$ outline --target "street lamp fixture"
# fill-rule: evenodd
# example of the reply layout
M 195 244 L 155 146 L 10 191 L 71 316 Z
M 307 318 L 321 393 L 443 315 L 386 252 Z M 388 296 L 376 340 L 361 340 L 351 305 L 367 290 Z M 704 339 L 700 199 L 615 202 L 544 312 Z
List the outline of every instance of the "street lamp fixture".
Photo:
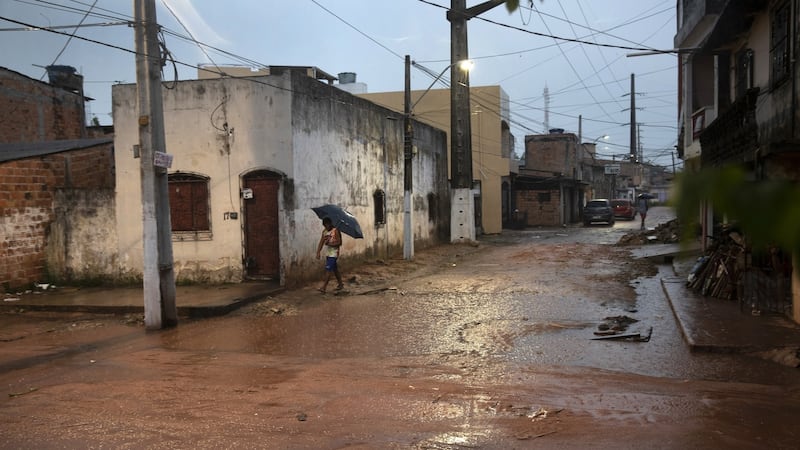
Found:
M 446 67 L 437 75 L 436 75 L 431 83 L 416 101 L 410 105 L 409 113 L 413 112 L 414 108 L 433 87 L 436 82 L 439 81 L 444 74 L 454 66 L 456 66 L 461 70 L 465 72 L 470 72 L 474 67 L 474 61 L 466 59 L 468 60 L 461 60 L 451 64 Z M 423 66 L 413 61 L 410 64 L 432 75 L 434 73 Z
M 581 157 L 582 161 L 585 157 L 586 150 L 585 145 L 596 145 L 598 141 L 603 140 L 607 140 L 611 137 L 607 134 L 604 134 L 594 139 L 591 143 L 592 144 L 582 144 L 581 146 L 582 152 Z M 592 160 L 596 160 L 595 159 L 596 150 L 595 153 L 591 154 L 592 158 Z

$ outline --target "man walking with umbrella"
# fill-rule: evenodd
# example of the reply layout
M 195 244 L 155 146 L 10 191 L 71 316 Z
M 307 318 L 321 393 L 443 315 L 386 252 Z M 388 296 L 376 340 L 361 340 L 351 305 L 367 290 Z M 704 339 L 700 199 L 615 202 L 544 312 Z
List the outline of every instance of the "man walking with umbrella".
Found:
M 317 249 L 316 256 L 319 259 L 324 246 L 325 252 L 325 278 L 322 287 L 318 288 L 320 292 L 325 293 L 332 274 L 334 275 L 337 281 L 337 286 L 335 289 L 338 291 L 343 289 L 343 285 L 342 278 L 338 269 L 337 262 L 342 241 L 341 234 L 337 228 L 333 226 L 333 223 L 330 217 L 325 217 L 321 220 L 324 227 Z
M 652 198 L 650 194 L 643 193 L 638 196 L 637 210 L 641 217 L 641 224 L 640 229 L 643 230 L 645 229 L 645 221 L 648 209 L 648 199 Z

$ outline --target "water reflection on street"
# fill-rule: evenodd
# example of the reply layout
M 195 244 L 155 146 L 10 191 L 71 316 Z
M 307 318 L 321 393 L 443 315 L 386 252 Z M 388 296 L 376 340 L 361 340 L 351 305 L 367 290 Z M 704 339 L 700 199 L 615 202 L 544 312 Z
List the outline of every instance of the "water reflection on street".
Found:
M 631 263 L 627 250 L 611 247 L 625 232 L 638 227 L 638 222 L 619 222 L 613 227 L 573 227 L 510 232 L 482 239 L 481 249 L 389 288 L 369 295 L 313 296 L 308 290 L 282 295 L 288 301 L 299 305 L 297 314 L 256 315 L 240 314 L 188 324 L 159 336 L 166 348 L 204 352 L 246 352 L 317 359 L 340 358 L 381 358 L 408 356 L 424 358 L 429 364 L 471 365 L 478 376 L 490 377 L 540 365 L 576 366 L 668 378 L 718 380 L 774 384 L 798 383 L 798 371 L 772 362 L 740 355 L 691 353 L 682 338 L 658 279 L 674 275 L 671 266 L 650 267 L 649 272 L 633 279 L 623 278 Z M 649 341 L 593 340 L 599 323 L 612 316 L 628 316 L 637 320 L 629 330 L 643 335 L 652 330 Z M 653 222 L 670 220 L 669 214 L 651 215 Z

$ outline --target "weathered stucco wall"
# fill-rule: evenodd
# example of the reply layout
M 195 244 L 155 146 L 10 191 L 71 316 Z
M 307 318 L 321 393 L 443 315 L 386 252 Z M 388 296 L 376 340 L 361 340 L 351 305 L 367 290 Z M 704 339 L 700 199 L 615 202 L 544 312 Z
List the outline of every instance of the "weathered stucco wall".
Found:
M 115 281 L 109 274 L 116 266 L 117 244 L 116 235 L 113 231 L 116 227 L 114 189 L 96 189 L 60 189 L 55 192 L 53 221 L 49 225 L 46 252 L 47 267 L 50 279 L 65 282 L 96 282 Z
M 295 75 L 293 81 L 295 92 L 293 108 L 293 147 L 295 156 L 294 201 L 294 227 L 287 227 L 286 241 L 304 243 L 289 250 L 287 273 L 300 273 L 318 279 L 320 272 L 319 262 L 313 257 L 322 224 L 310 208 L 330 203 L 341 205 L 357 217 L 364 233 L 364 239 L 345 238 L 342 250 L 342 260 L 346 267 L 347 261 L 368 258 L 390 258 L 402 253 L 403 225 L 404 170 L 401 116 L 375 104 L 335 88 Z M 415 144 L 418 149 L 413 161 L 413 227 L 416 246 L 426 245 L 440 238 L 442 223 L 449 224 L 449 217 L 429 218 L 430 202 L 447 205 L 449 201 L 447 180 L 446 133 L 415 122 Z M 382 189 L 386 199 L 386 224 L 375 224 L 373 193 Z
M 321 275 L 321 266 L 315 255 L 322 224 L 310 208 L 331 202 L 342 205 L 359 218 L 365 237 L 358 240 L 346 238 L 342 249 L 343 265 L 366 258 L 388 258 L 402 247 L 402 200 L 403 196 L 402 123 L 398 114 L 300 74 L 290 74 L 245 79 L 219 79 L 178 82 L 173 90 L 163 90 L 167 153 L 174 155 L 170 173 L 183 172 L 208 177 L 211 233 L 200 238 L 173 233 L 174 270 L 178 279 L 208 282 L 237 282 L 243 280 L 243 208 L 240 193 L 244 176 L 255 170 L 266 170 L 281 175 L 278 199 L 278 223 L 281 283 L 291 286 Z M 113 91 L 116 134 L 118 186 L 116 195 L 119 266 L 117 277 L 142 276 L 142 214 L 139 161 L 130 150 L 138 141 L 135 85 L 116 85 Z M 415 236 L 420 245 L 435 241 L 443 216 L 439 222 L 429 221 L 429 193 L 447 199 L 445 133 L 420 125 L 422 139 L 415 162 Z M 373 193 L 379 188 L 386 193 L 387 224 L 375 224 Z M 230 220 L 230 212 L 238 213 L 239 219 Z
M 173 257 L 176 276 L 179 280 L 213 282 L 242 281 L 242 232 L 240 219 L 232 220 L 225 213 L 240 212 L 240 175 L 252 169 L 270 169 L 290 176 L 292 171 L 290 104 L 291 95 L 287 79 L 280 77 L 265 77 L 254 80 L 240 79 L 221 79 L 178 82 L 173 89 L 163 91 L 166 152 L 174 155 L 170 173 L 188 173 L 209 177 L 211 236 L 198 238 L 182 235 L 173 235 Z M 119 247 L 119 276 L 141 276 L 143 260 L 140 160 L 133 157 L 132 147 L 139 142 L 137 122 L 135 85 L 116 85 L 113 89 L 114 121 L 116 130 L 118 187 L 117 192 L 117 216 Z

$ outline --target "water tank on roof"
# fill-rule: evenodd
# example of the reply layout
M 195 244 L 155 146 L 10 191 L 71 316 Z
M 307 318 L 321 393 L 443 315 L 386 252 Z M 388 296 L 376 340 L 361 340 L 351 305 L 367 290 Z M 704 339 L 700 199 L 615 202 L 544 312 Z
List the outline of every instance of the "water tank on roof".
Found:
M 83 77 L 75 72 L 77 72 L 75 67 L 63 65 L 51 65 L 46 67 L 47 72 L 50 84 L 53 86 L 69 90 L 78 93 L 82 91 Z
M 356 73 L 352 72 L 343 72 L 338 74 L 339 82 L 341 84 L 348 84 L 355 83 L 356 81 Z

